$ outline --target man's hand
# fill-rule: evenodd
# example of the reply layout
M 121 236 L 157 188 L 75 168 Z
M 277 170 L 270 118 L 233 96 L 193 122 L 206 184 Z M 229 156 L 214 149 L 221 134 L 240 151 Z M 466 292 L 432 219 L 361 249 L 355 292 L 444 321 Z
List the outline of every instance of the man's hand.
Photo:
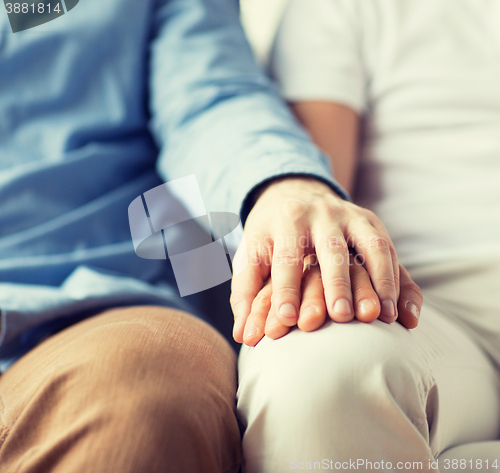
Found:
M 398 319 L 406 328 L 414 328 L 418 323 L 418 316 L 422 303 L 421 291 L 404 269 L 399 266 L 393 244 L 383 225 L 373 213 L 340 198 L 325 184 L 312 178 L 286 178 L 272 183 L 263 191 L 249 215 L 245 227 L 246 247 L 241 246 L 237 252 L 248 251 L 248 264 L 243 272 L 233 277 L 231 303 L 235 317 L 233 335 L 236 341 L 255 345 L 265 333 L 273 338 L 281 336 L 298 323 L 300 329 L 310 331 L 322 326 L 327 314 L 336 322 L 347 322 L 356 318 L 367 323 L 377 318 L 389 324 Z M 357 251 L 357 260 L 365 264 L 350 264 L 349 246 Z M 319 263 L 312 266 L 310 258 L 315 254 Z M 309 263 L 309 269 L 304 269 L 305 262 Z

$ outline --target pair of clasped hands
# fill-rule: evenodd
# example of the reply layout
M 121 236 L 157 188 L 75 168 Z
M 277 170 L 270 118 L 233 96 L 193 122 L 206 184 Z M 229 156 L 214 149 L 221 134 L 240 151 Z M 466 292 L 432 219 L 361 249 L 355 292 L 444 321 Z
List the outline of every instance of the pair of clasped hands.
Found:
M 255 346 L 265 335 L 275 340 L 285 335 L 295 326 L 304 331 L 313 331 L 321 327 L 328 317 L 339 323 L 347 323 L 354 320 L 369 323 L 377 319 L 389 324 L 397 321 L 409 330 L 417 326 L 423 300 L 420 288 L 413 282 L 405 268 L 399 265 L 395 249 L 386 229 L 374 213 L 342 199 L 329 186 L 314 178 L 294 178 L 288 177 L 273 182 L 260 193 L 247 219 L 245 226 L 245 243 L 239 247 L 234 260 L 235 275 L 232 281 L 231 304 L 235 318 L 233 336 L 237 342 Z M 239 264 L 246 266 L 238 273 Z

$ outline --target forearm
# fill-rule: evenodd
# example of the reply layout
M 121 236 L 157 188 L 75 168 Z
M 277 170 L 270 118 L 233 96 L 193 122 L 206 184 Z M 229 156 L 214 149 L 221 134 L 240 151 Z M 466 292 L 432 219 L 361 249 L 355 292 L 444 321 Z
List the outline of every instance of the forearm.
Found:
M 360 120 L 358 114 L 350 108 L 338 103 L 318 101 L 305 101 L 292 104 L 292 108 L 298 119 L 307 130 L 318 147 L 322 149 L 329 157 L 336 181 L 352 195 L 358 162 L 358 151 Z

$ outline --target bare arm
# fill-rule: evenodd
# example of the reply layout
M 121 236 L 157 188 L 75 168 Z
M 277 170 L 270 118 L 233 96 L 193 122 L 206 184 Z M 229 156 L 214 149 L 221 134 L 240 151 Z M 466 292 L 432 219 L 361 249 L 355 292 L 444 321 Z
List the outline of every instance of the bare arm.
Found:
M 360 117 L 354 110 L 338 103 L 322 101 L 305 101 L 291 104 L 293 110 L 298 119 L 310 134 L 314 142 L 329 156 L 337 182 L 352 194 L 357 167 L 357 161 Z

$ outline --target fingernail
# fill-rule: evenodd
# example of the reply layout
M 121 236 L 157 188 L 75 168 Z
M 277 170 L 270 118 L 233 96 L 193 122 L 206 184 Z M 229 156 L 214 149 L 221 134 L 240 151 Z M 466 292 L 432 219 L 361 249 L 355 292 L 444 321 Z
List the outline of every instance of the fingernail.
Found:
M 420 313 L 419 309 L 417 305 L 410 301 L 405 305 L 406 309 L 410 311 L 416 320 L 419 321 Z
M 246 327 L 244 334 L 244 338 L 249 338 L 254 336 L 258 334 L 258 328 L 254 326 L 248 326 L 250 327 Z
M 396 314 L 395 309 L 395 305 L 393 301 L 391 300 L 384 300 L 383 302 L 382 300 L 381 311 L 381 316 L 383 316 L 387 318 L 391 318 L 395 317 Z
M 308 317 L 316 315 L 318 312 L 318 311 L 314 306 L 310 306 L 301 311 L 301 315 L 304 317 Z
M 352 309 L 349 300 L 345 299 L 346 298 L 342 298 L 337 300 L 334 306 L 333 311 L 338 314 L 345 315 L 351 315 L 352 313 Z
M 362 300 L 358 302 L 357 308 L 359 313 L 364 314 L 365 314 L 371 311 L 376 305 L 376 304 L 373 300 L 366 298 L 368 299 L 362 299 Z
M 284 303 L 286 304 L 281 305 L 279 310 L 279 314 L 283 317 L 289 318 L 296 317 L 297 315 L 296 309 L 293 304 L 289 303 Z

